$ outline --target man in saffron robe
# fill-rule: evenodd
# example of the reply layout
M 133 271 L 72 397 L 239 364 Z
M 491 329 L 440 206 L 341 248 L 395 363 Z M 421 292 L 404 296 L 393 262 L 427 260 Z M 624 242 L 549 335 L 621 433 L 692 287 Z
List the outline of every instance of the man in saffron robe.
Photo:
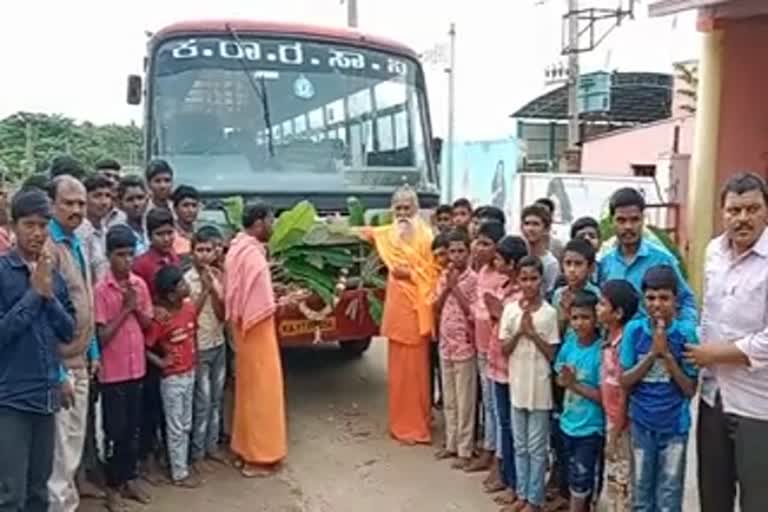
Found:
M 266 476 L 276 469 L 287 454 L 286 425 L 283 376 L 274 319 L 276 308 L 269 266 L 264 245 L 269 240 L 273 219 L 272 209 L 263 203 L 246 206 L 243 216 L 243 230 L 232 240 L 225 262 L 225 302 L 227 318 L 231 325 L 235 340 L 236 357 L 235 362 L 235 401 L 231 440 L 231 449 L 238 458 L 238 464 L 244 477 Z
M 394 221 L 393 225 L 366 229 L 362 233 L 365 238 L 373 242 L 379 256 L 388 270 L 388 279 L 381 331 L 389 340 L 388 372 L 389 410 L 389 425 L 391 436 L 405 444 L 431 443 L 430 423 L 431 403 L 429 379 L 429 345 L 433 327 L 433 316 L 431 298 L 437 279 L 437 270 L 431 251 L 432 233 L 427 223 L 418 217 L 418 198 L 414 191 L 407 186 L 400 189 L 394 194 L 392 202 Z

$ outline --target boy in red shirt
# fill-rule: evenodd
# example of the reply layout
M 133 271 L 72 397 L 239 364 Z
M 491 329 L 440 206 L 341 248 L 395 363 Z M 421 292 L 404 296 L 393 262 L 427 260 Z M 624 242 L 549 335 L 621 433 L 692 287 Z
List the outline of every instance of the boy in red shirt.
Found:
M 604 457 L 605 487 L 601 500 L 608 511 L 628 511 L 632 509 L 632 495 L 631 491 L 632 473 L 632 452 L 627 414 L 627 395 L 620 383 L 622 371 L 619 356 L 624 327 L 635 315 L 639 304 L 639 297 L 632 284 L 624 280 L 608 280 L 603 284 L 597 310 L 598 319 L 604 329 L 605 339 L 602 355 L 601 374 L 601 398 L 606 418 L 606 444 Z
M 198 478 L 190 473 L 188 465 L 190 438 L 192 427 L 196 356 L 197 309 L 192 301 L 188 299 L 189 287 L 180 268 L 175 266 L 165 266 L 158 271 L 154 279 L 157 306 L 165 310 L 163 315 L 159 315 L 164 321 L 155 320 L 147 337 L 147 346 L 155 350 L 147 352 L 147 357 L 152 364 L 161 369 L 162 373 L 160 388 L 165 419 L 167 452 L 173 482 L 176 486 L 191 488 L 198 487 L 201 483 Z
M 140 419 L 142 414 L 142 384 L 146 372 L 145 339 L 144 331 L 150 327 L 152 320 L 152 303 L 147 286 L 143 280 L 130 271 L 136 244 L 136 236 L 127 225 L 115 225 L 106 234 L 106 249 L 110 268 L 94 290 L 94 304 L 95 318 L 101 349 L 101 368 L 99 374 L 106 453 L 107 505 L 110 510 L 123 509 L 122 495 L 145 504 L 149 502 L 149 495 L 135 482 L 138 477 Z
M 150 248 L 134 259 L 132 271 L 146 283 L 151 297 L 155 300 L 155 276 L 161 268 L 167 265 L 180 265 L 180 259 L 173 249 L 175 232 L 175 221 L 169 210 L 162 208 L 154 208 L 146 216 L 146 229 L 150 242 Z M 165 422 L 162 415 L 163 408 L 159 390 L 160 370 L 150 364 L 143 385 L 143 409 L 140 441 L 143 464 L 143 478 L 153 485 L 159 484 L 163 480 L 157 476 L 162 471 L 161 454 L 163 452 L 161 438 L 158 434 Z

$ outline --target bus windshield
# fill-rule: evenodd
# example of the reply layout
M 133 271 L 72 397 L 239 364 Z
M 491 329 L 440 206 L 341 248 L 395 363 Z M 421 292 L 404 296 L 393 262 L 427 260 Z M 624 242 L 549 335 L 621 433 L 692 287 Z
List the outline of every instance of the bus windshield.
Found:
M 384 52 L 309 40 L 228 35 L 170 40 L 157 45 L 150 72 L 149 97 L 149 148 L 152 156 L 167 159 L 184 181 L 205 192 L 292 191 L 321 192 L 390 191 L 406 182 L 421 191 L 436 191 L 435 173 L 430 171 L 428 124 L 423 75 L 415 60 Z

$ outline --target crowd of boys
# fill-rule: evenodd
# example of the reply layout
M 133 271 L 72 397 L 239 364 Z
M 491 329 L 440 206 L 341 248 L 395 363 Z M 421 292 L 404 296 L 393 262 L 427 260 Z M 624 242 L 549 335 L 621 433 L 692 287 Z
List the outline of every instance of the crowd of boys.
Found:
M 219 447 L 222 440 L 222 405 L 227 363 L 222 281 L 224 241 L 219 230 L 211 226 L 194 229 L 201 203 L 197 190 L 184 184 L 173 189 L 173 171 L 165 161 L 151 161 L 144 177 L 120 175 L 120 164 L 106 159 L 88 173 L 72 158 L 55 159 L 47 177 L 35 176 L 24 184 L 11 200 L 8 237 L 0 258 L 0 452 L 7 462 L 0 470 L 0 511 L 75 512 L 82 496 L 101 498 L 111 512 L 130 510 L 130 502 L 150 503 L 150 487 L 170 477 L 171 484 L 188 488 L 199 487 L 206 472 L 227 461 Z M 104 436 L 96 435 L 100 423 Z
M 612 194 L 609 207 L 617 242 L 597 261 L 602 239 L 598 221 L 585 216 L 572 223 L 570 241 L 558 248 L 550 235 L 554 205 L 545 198 L 521 210 L 521 236 L 505 235 L 505 213 L 493 206 L 474 208 L 466 198 L 438 208 L 435 217 L 434 256 L 443 271 L 433 297 L 436 318 L 433 365 L 435 406 L 443 411 L 446 441 L 435 458 L 452 460 L 452 468 L 469 472 L 490 471 L 482 485 L 504 512 L 533 512 L 541 510 L 682 511 L 686 453 L 691 422 L 690 401 L 697 391 L 699 368 L 693 363 L 698 342 L 696 304 L 675 257 L 659 242 L 646 237 L 643 225 L 645 202 L 640 192 L 626 187 Z

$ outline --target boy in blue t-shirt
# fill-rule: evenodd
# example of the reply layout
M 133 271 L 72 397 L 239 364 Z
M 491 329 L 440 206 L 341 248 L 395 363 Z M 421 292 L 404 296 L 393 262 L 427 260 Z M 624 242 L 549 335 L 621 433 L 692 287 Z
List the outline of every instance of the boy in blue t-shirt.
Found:
M 570 326 L 556 361 L 557 383 L 565 389 L 563 408 L 560 418 L 560 428 L 568 463 L 567 477 L 570 491 L 570 511 L 589 511 L 596 480 L 596 475 L 604 443 L 605 418 L 600 402 L 600 367 L 602 355 L 602 344 L 598 333 L 596 310 L 599 298 L 593 293 L 582 290 L 574 295 L 570 308 Z
M 698 344 L 698 339 L 691 325 L 677 319 L 677 274 L 671 266 L 659 265 L 650 268 L 644 275 L 642 286 L 648 316 L 634 320 L 625 327 L 620 352 L 620 362 L 623 369 L 621 384 L 629 393 L 629 412 L 634 459 L 634 510 L 653 512 L 664 510 L 669 512 L 682 511 L 687 441 L 691 422 L 689 404 L 696 391 L 697 370 L 684 360 L 683 352 L 686 344 Z

